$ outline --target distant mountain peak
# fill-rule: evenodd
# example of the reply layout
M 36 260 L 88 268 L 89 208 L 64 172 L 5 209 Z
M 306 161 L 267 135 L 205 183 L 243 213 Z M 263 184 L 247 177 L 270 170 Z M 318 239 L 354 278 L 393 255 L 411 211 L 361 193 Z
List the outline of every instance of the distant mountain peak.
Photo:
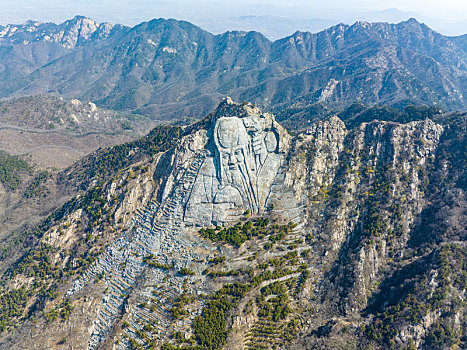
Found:
M 367 28 L 368 27 L 371 25 L 369 22 L 365 21 L 357 21 L 353 24 L 356 26 Z
M 64 22 L 62 25 L 66 25 L 85 26 L 92 26 L 98 28 L 100 24 L 92 19 L 84 16 L 76 16 L 70 20 Z
M 79 15 L 71 19 L 59 24 L 51 23 L 43 23 L 31 20 L 19 25 L 10 24 L 5 27 L 0 27 L 0 45 L 5 44 L 29 44 L 35 42 L 40 42 L 57 43 L 67 49 L 72 49 L 77 46 L 94 38 L 100 40 L 108 37 L 113 28 L 124 28 L 120 25 L 115 25 L 108 23 L 99 23 L 90 18 Z
M 405 22 L 410 23 L 414 23 L 421 24 L 416 18 L 412 17 L 410 18 Z
M 90 20 L 94 22 L 91 18 L 81 15 L 77 15 L 72 19 L 70 20 L 73 21 L 86 20 Z

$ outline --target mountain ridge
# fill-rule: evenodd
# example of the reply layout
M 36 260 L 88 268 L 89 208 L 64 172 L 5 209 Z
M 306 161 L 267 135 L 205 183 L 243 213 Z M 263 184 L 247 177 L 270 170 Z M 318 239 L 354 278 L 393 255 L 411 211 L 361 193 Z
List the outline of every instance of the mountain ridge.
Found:
M 50 52 L 37 62 L 30 58 L 23 62 L 24 50 L 33 48 L 27 45 L 3 43 L 0 39 L 0 50 L 10 61 L 0 73 L 0 81 L 8 82 L 0 92 L 0 97 L 55 92 L 70 98 L 92 101 L 101 107 L 134 112 L 168 120 L 190 118 L 205 114 L 214 108 L 223 96 L 229 95 L 238 100 L 252 101 L 263 108 L 276 112 L 286 110 L 308 111 L 324 107 L 336 111 L 358 100 L 365 103 L 393 105 L 405 100 L 415 104 L 435 104 L 447 110 L 467 108 L 467 65 L 466 36 L 445 37 L 413 19 L 397 24 L 358 22 L 352 25 L 340 24 L 315 34 L 298 31 L 290 36 L 272 42 L 259 32 L 229 32 L 213 35 L 188 22 L 175 20 L 157 19 L 131 27 L 115 26 L 104 39 L 95 35 L 83 40 L 74 38 L 75 48 L 69 49 L 56 43 L 54 49 L 41 47 L 50 43 L 36 43 L 36 51 Z M 312 120 L 319 116 L 311 114 L 307 117 Z M 16 49 L 16 56 L 10 54 Z
M 113 25 L 106 22 L 100 24 L 84 16 L 75 16 L 74 18 L 59 24 L 51 22 L 42 23 L 30 20 L 20 25 L 15 25 L 9 24 L 5 26 L 0 26 L 0 44 L 8 44 L 21 43 L 25 44 L 36 41 L 45 41 L 53 43 L 57 43 L 68 49 L 71 49 L 77 46 L 85 44 L 89 39 L 102 39 L 112 35 L 112 31 L 117 31 L 125 27 L 119 24 Z

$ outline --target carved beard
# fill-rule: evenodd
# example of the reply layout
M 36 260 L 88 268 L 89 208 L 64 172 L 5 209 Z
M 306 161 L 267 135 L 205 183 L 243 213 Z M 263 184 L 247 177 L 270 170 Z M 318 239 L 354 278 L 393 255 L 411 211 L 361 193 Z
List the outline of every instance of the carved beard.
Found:
M 247 199 L 249 206 L 250 211 L 254 213 L 258 212 L 258 207 L 256 195 L 254 190 L 255 186 L 256 179 L 252 178 L 249 171 L 246 162 L 246 156 L 247 155 L 243 154 L 243 161 L 233 165 L 232 168 L 227 165 L 224 168 L 222 173 L 223 173 L 222 185 L 224 186 L 229 185 L 236 188 L 241 193 L 243 198 Z

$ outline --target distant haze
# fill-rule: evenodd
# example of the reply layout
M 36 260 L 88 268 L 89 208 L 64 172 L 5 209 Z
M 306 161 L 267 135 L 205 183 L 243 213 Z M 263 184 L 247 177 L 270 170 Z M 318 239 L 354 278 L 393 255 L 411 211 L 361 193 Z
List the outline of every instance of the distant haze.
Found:
M 376 1 L 364 0 L 292 0 L 285 2 L 281 0 L 257 0 L 253 1 L 239 0 L 235 1 L 225 0 L 202 1 L 174 0 L 60 0 L 2 0 L 2 10 L 0 14 L 0 24 L 18 24 L 30 20 L 60 22 L 78 15 L 83 15 L 101 22 L 110 22 L 132 25 L 155 18 L 173 18 L 187 20 L 215 34 L 229 30 L 258 30 L 273 39 L 287 35 L 299 30 L 316 32 L 338 23 L 352 23 L 356 20 L 398 22 L 414 17 L 440 32 L 447 35 L 458 35 L 467 33 L 467 2 L 456 0 L 437 1 L 433 0 L 380 0 Z

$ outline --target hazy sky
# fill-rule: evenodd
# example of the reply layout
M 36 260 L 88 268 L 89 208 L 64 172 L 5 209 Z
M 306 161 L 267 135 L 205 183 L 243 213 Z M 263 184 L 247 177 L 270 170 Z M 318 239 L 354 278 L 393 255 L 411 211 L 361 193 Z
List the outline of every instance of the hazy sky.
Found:
M 73 17 L 78 14 L 87 16 L 99 21 L 117 22 L 129 25 L 133 25 L 142 21 L 160 17 L 183 19 L 202 24 L 209 24 L 209 20 L 228 18 L 245 15 L 266 16 L 274 16 L 286 18 L 314 19 L 321 18 L 339 22 L 349 23 L 357 19 L 396 21 L 400 18 L 413 16 L 436 28 L 443 28 L 447 31 L 455 27 L 450 34 L 459 31 L 467 34 L 467 1 L 463 0 L 307 0 L 190 0 L 0 0 L 0 24 L 15 23 L 22 23 L 29 19 L 60 22 Z M 375 12 L 393 8 L 406 12 L 401 14 L 390 11 L 381 14 Z

